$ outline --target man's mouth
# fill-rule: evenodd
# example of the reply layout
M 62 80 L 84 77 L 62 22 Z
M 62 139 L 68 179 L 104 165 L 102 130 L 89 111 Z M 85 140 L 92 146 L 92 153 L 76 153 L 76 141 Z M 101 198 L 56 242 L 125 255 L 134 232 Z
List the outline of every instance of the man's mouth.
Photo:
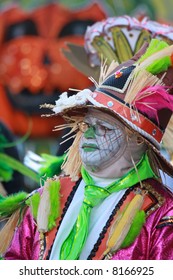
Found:
M 88 144 L 84 143 L 82 146 L 82 149 L 86 152 L 92 152 L 99 149 L 97 145 L 95 144 L 90 143 Z

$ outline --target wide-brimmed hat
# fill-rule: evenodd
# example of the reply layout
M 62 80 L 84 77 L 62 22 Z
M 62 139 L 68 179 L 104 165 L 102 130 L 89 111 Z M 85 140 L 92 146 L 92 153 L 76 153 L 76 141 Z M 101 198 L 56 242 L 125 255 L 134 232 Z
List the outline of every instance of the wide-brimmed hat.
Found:
M 71 122 L 74 117 L 76 118 L 86 114 L 88 108 L 94 108 L 113 115 L 117 118 L 128 128 L 132 131 L 141 135 L 144 140 L 156 156 L 162 169 L 173 177 L 173 166 L 160 154 L 160 145 L 165 131 L 173 111 L 173 99 L 171 83 L 173 83 L 172 76 L 173 72 L 172 63 L 173 45 L 169 46 L 164 42 L 154 39 L 150 44 L 146 51 L 138 61 L 134 62 L 132 59 L 122 64 L 118 65 L 118 63 L 113 62 L 108 68 L 106 64 L 101 65 L 101 71 L 100 78 L 98 83 L 94 81 L 95 86 L 95 90 L 85 89 L 73 95 L 68 97 L 67 92 L 63 93 L 54 105 L 45 104 L 40 107 L 50 108 L 54 112 L 53 115 L 62 115 L 67 122 Z
M 140 50 L 144 43 L 150 42 L 153 37 L 166 42 L 170 45 L 173 44 L 173 26 L 161 23 L 151 20 L 147 17 L 145 17 L 141 20 L 125 15 L 114 17 L 109 17 L 101 21 L 99 21 L 88 27 L 85 33 L 84 39 L 84 46 L 80 46 L 73 44 L 67 43 L 69 49 L 63 50 L 63 53 L 70 62 L 80 71 L 87 76 L 90 75 L 96 80 L 98 79 L 99 75 L 101 60 L 106 60 L 107 65 L 110 65 L 112 59 L 121 63 L 128 60 Z M 170 120 L 163 138 L 163 145 L 169 153 L 173 161 L 173 143 L 172 139 L 173 135 L 173 116 Z

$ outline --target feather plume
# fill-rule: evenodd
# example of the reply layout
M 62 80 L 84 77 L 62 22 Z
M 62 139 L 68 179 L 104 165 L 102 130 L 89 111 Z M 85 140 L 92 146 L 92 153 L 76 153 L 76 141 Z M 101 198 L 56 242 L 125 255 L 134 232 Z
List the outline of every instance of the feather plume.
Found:
M 130 104 L 135 99 L 136 95 L 137 92 L 141 92 L 144 88 L 151 86 L 157 85 L 161 85 L 163 84 L 162 80 L 148 72 L 144 69 L 143 69 L 139 72 L 136 70 L 134 70 L 134 74 L 132 79 L 129 85 L 124 101 Z
M 146 219 L 146 215 L 144 211 L 143 210 L 138 212 L 137 212 L 135 216 L 129 231 L 123 242 L 121 246 L 121 248 L 125 248 L 131 245 L 132 243 L 139 234 L 141 230 L 143 225 L 144 225 Z
M 50 214 L 48 218 L 48 230 L 51 230 L 56 224 L 56 220 L 60 214 L 60 181 L 58 180 L 52 180 L 50 183 L 49 191 L 50 199 Z
M 157 85 L 155 86 L 145 88 L 139 92 L 137 94 L 135 98 L 131 104 L 139 111 L 144 114 L 150 119 L 156 120 L 159 125 L 159 121 L 158 117 L 157 112 L 162 109 L 167 108 L 173 111 L 173 96 L 169 94 L 164 86 Z
M 159 51 L 158 51 L 147 58 L 139 64 L 138 65 L 138 71 L 142 69 L 145 69 L 153 63 L 153 62 L 158 61 L 160 63 L 159 61 L 163 58 L 167 57 L 171 58 L 171 57 L 173 53 L 173 45 L 172 45 L 170 46 L 169 46 Z M 171 65 L 171 60 L 169 60 L 170 62 Z
M 162 57 L 162 56 L 155 60 L 151 61 L 151 63 L 146 69 L 147 71 L 153 74 L 157 74 L 166 71 L 171 65 L 172 64 L 170 56 L 166 56 L 168 55 Z M 164 49 L 169 46 L 165 41 L 162 41 L 158 39 L 152 39 L 146 51 L 138 61 L 138 65 L 146 59 L 150 57 L 155 53 Z
M 25 200 L 27 199 L 28 194 L 25 192 L 22 191 L 17 193 L 9 195 L 6 197 L 1 197 L 0 206 L 0 218 L 8 217 L 18 209 L 22 207 L 21 206 L 25 204 Z

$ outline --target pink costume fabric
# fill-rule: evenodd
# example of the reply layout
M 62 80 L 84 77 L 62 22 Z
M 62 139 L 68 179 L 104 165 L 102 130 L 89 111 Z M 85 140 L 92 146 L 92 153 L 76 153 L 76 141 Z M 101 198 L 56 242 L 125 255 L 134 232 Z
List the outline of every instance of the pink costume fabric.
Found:
M 173 200 L 166 196 L 166 202 L 161 207 L 156 210 L 148 217 L 146 222 L 142 229 L 141 233 L 131 246 L 127 248 L 119 250 L 113 257 L 114 260 L 173 260 L 173 225 L 166 225 L 160 228 L 156 228 L 158 224 L 164 216 L 173 216 Z
M 168 223 L 164 222 L 163 226 L 158 228 L 158 225 L 163 217 L 168 216 L 173 216 L 173 199 L 172 194 L 164 189 L 160 189 L 160 183 L 159 186 L 159 191 L 157 187 L 157 182 L 155 182 L 155 186 L 160 195 L 165 198 L 165 202 L 157 209 L 150 214 L 145 223 L 140 234 L 133 243 L 132 245 L 124 249 L 120 249 L 112 258 L 114 260 L 173 260 L 173 223 Z M 39 235 L 36 224 L 28 207 L 23 220 L 20 226 L 16 230 L 12 241 L 10 246 L 7 251 L 4 257 L 8 260 L 37 260 L 39 256 L 40 247 L 39 240 Z

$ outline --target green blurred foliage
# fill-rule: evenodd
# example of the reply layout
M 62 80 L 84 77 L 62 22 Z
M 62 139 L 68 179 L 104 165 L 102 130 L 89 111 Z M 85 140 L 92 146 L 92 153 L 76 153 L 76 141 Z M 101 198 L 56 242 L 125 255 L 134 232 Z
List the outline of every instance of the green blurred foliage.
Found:
M 54 0 L 56 1 L 48 0 L 17 0 L 0 0 L 0 9 L 6 8 L 8 5 L 15 4 L 19 5 L 25 9 L 32 9 L 44 5 L 51 3 L 59 3 L 71 9 L 79 9 L 96 2 L 100 4 L 104 7 L 106 12 L 108 16 L 113 16 L 124 15 L 126 14 L 132 16 L 140 15 L 144 14 L 154 20 L 164 20 L 169 22 L 173 21 L 172 11 L 173 9 L 173 0 L 95 0 L 97 1 L 91 0 Z

